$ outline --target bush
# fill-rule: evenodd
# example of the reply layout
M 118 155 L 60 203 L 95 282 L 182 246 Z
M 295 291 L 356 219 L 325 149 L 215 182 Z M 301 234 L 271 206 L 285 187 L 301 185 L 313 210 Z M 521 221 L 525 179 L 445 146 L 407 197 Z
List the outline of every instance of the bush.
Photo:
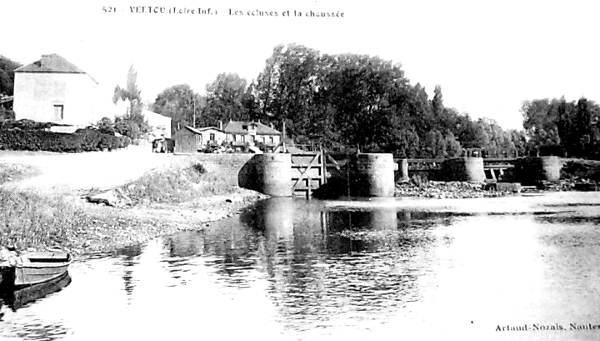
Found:
M 131 142 L 128 139 L 102 133 L 97 130 L 91 129 L 79 129 L 73 134 L 53 132 L 44 130 L 52 123 L 41 123 L 25 120 L 20 121 L 6 122 L 0 125 L 0 150 L 17 150 L 40 151 L 63 152 L 74 152 L 95 151 L 105 149 L 111 150 L 126 147 Z

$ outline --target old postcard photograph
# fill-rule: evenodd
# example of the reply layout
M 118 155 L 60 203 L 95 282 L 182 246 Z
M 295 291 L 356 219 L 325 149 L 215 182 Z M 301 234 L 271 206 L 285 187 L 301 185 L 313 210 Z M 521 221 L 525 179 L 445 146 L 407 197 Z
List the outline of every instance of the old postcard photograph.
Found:
M 131 0 L 51 1 L 31 0 L 0 3 L 0 325 L 0 339 L 7 340 L 498 340 L 600 340 L 600 119 L 600 49 L 596 44 L 598 7 L 593 1 L 411 1 Z

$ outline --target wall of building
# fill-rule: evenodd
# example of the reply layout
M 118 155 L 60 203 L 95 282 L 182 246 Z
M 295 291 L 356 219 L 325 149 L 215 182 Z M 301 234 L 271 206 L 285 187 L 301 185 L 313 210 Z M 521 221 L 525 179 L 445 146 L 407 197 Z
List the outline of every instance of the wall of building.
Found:
M 271 144 L 276 145 L 280 143 L 280 135 L 255 135 L 255 143 L 259 143 L 259 142 L 271 145 Z M 241 142 L 242 140 L 249 143 L 252 142 L 251 134 L 237 134 L 227 133 L 226 140 L 229 142 L 234 142 L 234 134 L 235 136 L 235 142 Z M 272 136 L 273 138 L 273 142 L 269 141 Z M 244 136 L 244 139 L 241 137 Z M 264 137 L 264 142 L 263 140 Z
M 226 134 L 220 131 L 216 130 L 206 130 L 201 132 L 202 138 L 202 144 L 205 145 L 210 142 L 210 136 L 211 134 L 215 134 L 215 141 L 217 145 L 221 145 L 226 139 Z
M 173 138 L 175 142 L 175 146 L 174 151 L 176 153 L 183 153 L 187 154 L 192 153 L 197 153 L 198 145 L 198 140 L 199 136 L 189 130 L 184 128 L 185 129 L 181 129 L 173 134 Z
M 41 122 L 51 122 L 75 125 L 86 125 L 99 121 L 102 117 L 102 113 L 96 110 L 98 101 L 96 83 L 86 74 L 46 73 L 31 73 L 15 72 L 14 107 L 15 119 L 28 119 Z M 55 119 L 55 105 L 63 105 L 63 119 Z
M 159 138 L 159 137 L 163 136 L 167 138 L 171 138 L 171 124 L 172 118 L 168 117 L 162 115 L 148 110 L 143 110 L 142 113 L 147 122 L 152 128 L 152 132 L 155 138 Z

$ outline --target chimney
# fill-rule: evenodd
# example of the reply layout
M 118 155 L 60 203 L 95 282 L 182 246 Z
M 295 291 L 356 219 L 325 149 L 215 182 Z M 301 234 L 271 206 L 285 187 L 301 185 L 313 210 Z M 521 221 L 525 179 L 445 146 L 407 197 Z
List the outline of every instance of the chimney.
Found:
M 222 130 L 223 130 L 223 123 L 221 119 L 219 122 L 219 129 Z

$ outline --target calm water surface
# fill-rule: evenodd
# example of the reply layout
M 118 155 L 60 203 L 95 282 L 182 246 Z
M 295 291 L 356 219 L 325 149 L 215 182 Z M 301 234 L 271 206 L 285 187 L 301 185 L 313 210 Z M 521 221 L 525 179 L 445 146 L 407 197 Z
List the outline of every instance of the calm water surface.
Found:
M 365 340 L 380 337 L 396 340 L 600 340 L 600 330 L 570 330 L 570 323 L 600 325 L 600 195 L 593 193 L 556 193 L 547 195 L 491 199 L 447 200 L 308 201 L 288 199 L 269 199 L 237 217 L 212 224 L 204 231 L 182 233 L 123 250 L 119 256 L 76 263 L 70 269 L 71 283 L 62 290 L 14 310 L 5 305 L 1 309 L 5 314 L 0 324 L 0 340 L 193 340 L 206 339 L 229 340 Z M 562 327 L 567 331 L 533 330 L 534 325 Z M 527 331 L 496 331 L 503 328 L 527 327 Z

